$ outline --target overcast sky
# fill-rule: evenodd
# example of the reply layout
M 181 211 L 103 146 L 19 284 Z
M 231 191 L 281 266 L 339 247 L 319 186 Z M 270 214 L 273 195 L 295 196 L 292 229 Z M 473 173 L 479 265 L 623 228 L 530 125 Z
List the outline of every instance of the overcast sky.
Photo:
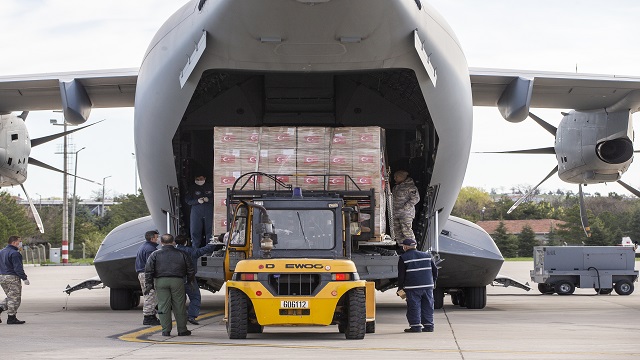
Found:
M 637 45 L 640 27 L 637 17 L 640 12 L 640 2 L 629 0 L 594 1 L 590 0 L 571 1 L 475 0 L 436 0 L 428 2 L 444 15 L 457 35 L 466 54 L 469 66 L 478 67 L 573 72 L 590 73 L 640 76 L 640 49 Z M 182 0 L 121 0 L 99 1 L 73 0 L 1 0 L 0 5 L 0 45 L 3 55 L 0 59 L 0 76 L 22 74 L 120 68 L 137 68 L 151 39 L 162 23 L 186 1 Z M 101 182 L 106 176 L 107 195 L 133 193 L 135 186 L 134 174 L 133 109 L 93 109 L 89 123 L 106 119 L 103 123 L 75 134 L 72 141 L 76 150 L 86 147 L 78 156 L 78 175 Z M 517 185 L 536 185 L 557 163 L 552 155 L 501 155 L 471 154 L 464 185 L 507 190 Z M 553 137 L 529 119 L 517 125 L 503 121 L 496 108 L 475 108 L 472 151 L 507 150 L 553 146 Z M 26 186 L 33 199 L 62 196 L 62 176 L 31 166 Z M 31 112 L 27 122 L 31 138 L 41 137 L 62 130 L 49 124 L 50 119 L 62 120 L 61 114 L 50 111 Z M 33 148 L 31 156 L 62 169 L 61 140 Z M 532 109 L 535 113 L 556 126 L 561 119 L 560 109 Z M 541 186 L 543 190 L 570 189 L 576 192 L 578 188 L 554 177 Z M 640 187 L 640 165 L 635 163 L 622 179 L 636 187 Z M 78 181 L 78 195 L 84 198 L 102 190 L 101 186 Z M 589 186 L 586 191 L 606 194 L 611 191 L 628 194 L 616 183 L 607 185 Z M 8 189 L 15 194 L 21 194 L 20 188 Z M 75 162 L 71 157 L 70 166 L 72 170 Z M 636 115 L 634 125 L 639 126 Z

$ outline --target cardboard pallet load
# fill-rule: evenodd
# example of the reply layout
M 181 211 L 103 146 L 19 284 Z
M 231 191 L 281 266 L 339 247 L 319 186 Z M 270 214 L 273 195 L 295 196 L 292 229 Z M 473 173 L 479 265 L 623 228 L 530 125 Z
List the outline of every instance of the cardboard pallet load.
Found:
M 384 187 L 387 186 L 384 181 L 384 129 L 377 127 L 348 127 L 336 128 L 314 127 L 214 127 L 214 167 L 213 171 L 214 205 L 214 233 L 221 233 L 227 231 L 226 192 L 242 174 L 255 171 L 278 175 L 282 181 L 307 190 L 366 190 L 375 189 L 375 223 L 372 228 L 374 238 L 378 239 L 386 227 L 385 216 Z M 258 189 L 274 189 L 274 182 L 258 176 L 252 186 Z M 364 209 L 360 221 L 367 220 L 369 209 Z

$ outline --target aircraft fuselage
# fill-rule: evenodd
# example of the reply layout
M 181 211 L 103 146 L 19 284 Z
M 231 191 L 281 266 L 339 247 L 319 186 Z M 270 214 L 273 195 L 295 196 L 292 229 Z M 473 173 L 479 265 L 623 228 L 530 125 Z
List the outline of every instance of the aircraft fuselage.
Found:
M 259 2 L 242 0 L 209 0 L 198 10 L 198 1 L 191 1 L 174 14 L 161 28 L 150 45 L 139 72 L 135 104 L 135 143 L 141 182 L 154 221 L 159 229 L 167 228 L 164 210 L 171 209 L 167 187 L 181 188 L 190 160 L 207 163 L 207 146 L 197 149 L 197 131 L 211 131 L 214 126 L 270 126 L 300 124 L 316 126 L 379 126 L 397 133 L 393 146 L 402 147 L 404 134 L 419 132 L 420 141 L 431 147 L 424 161 L 430 172 L 420 187 L 439 185 L 435 208 L 440 210 L 440 226 L 444 225 L 453 206 L 463 179 L 469 155 L 472 126 L 472 107 L 470 81 L 466 61 L 457 41 L 443 19 L 433 9 L 423 4 L 420 9 L 414 0 L 391 1 L 379 0 L 334 0 L 323 2 L 276 0 Z M 415 29 L 424 49 L 416 50 Z M 180 154 L 180 148 L 189 146 L 188 155 Z M 376 78 L 383 84 L 376 89 Z

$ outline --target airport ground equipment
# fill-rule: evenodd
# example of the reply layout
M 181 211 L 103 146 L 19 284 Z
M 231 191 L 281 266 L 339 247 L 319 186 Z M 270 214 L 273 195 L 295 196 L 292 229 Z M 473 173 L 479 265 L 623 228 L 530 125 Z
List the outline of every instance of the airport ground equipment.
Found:
M 351 225 L 352 213 L 357 210 L 359 203 L 372 201 L 372 191 L 310 191 L 303 194 L 301 189 L 281 182 L 274 176 L 263 174 L 248 175 L 263 176 L 274 182 L 276 190 L 245 189 L 237 184 L 249 178 L 240 177 L 232 189 L 228 190 L 227 202 L 232 218 L 223 257 L 226 282 L 225 317 L 228 336 L 232 339 L 243 339 L 250 333 L 262 333 L 264 326 L 333 325 L 348 339 L 363 339 L 366 332 L 375 332 L 375 284 L 360 279 L 356 266 L 351 259 Z
M 634 283 L 638 278 L 638 271 L 635 267 L 634 249 L 620 246 L 538 246 L 533 249 L 534 269 L 530 271 L 531 280 L 537 283 L 539 291 L 544 294 L 571 295 L 576 288 L 594 288 L 598 294 L 610 294 L 613 290 L 620 295 L 630 295 L 634 290 Z

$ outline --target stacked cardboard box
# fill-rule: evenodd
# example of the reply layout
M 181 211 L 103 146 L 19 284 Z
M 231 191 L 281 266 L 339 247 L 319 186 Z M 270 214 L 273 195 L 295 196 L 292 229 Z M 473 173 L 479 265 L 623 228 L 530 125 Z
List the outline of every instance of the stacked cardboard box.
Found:
M 214 233 L 226 232 L 226 189 L 231 188 L 240 175 L 249 172 L 256 171 L 280 175 L 281 180 L 306 190 L 364 190 L 375 189 L 376 199 L 374 233 L 378 236 L 386 226 L 384 215 L 385 211 L 383 197 L 385 185 L 383 175 L 384 130 L 378 127 L 353 127 L 335 128 L 313 127 L 265 127 L 257 128 L 235 127 L 215 127 L 214 135 Z M 258 177 L 255 186 L 260 189 L 274 188 L 274 184 L 270 180 Z

